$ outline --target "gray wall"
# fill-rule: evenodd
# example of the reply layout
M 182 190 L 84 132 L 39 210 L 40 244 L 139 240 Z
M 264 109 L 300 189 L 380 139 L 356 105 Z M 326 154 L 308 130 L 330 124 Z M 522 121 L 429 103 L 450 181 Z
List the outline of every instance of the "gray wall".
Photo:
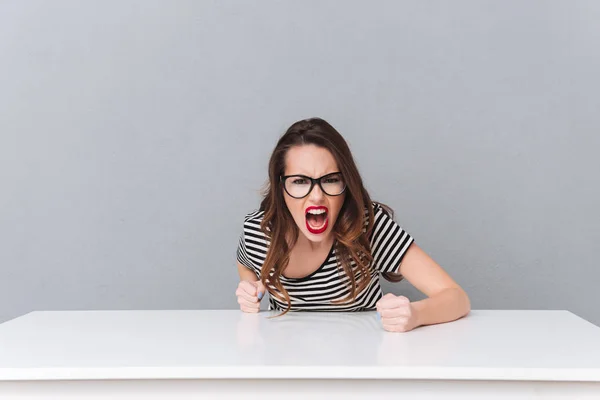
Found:
M 473 309 L 567 309 L 600 325 L 597 289 L 600 273 L 597 264 L 600 192 L 598 185 L 600 133 L 600 2 L 594 1 L 242 1 L 13 1 L 0 1 L 0 322 L 35 309 L 237 309 L 235 252 L 244 214 L 258 207 L 269 155 L 279 135 L 295 120 L 316 115 L 329 120 L 348 139 L 372 197 L 395 208 L 398 221 L 471 294 Z M 385 288 L 417 300 L 421 295 L 406 282 Z

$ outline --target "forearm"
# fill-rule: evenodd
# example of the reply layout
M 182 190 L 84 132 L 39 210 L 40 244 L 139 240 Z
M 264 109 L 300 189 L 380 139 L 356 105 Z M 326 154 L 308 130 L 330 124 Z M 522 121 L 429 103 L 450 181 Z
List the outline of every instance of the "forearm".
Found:
M 242 265 L 238 262 L 237 266 L 238 270 L 238 273 L 241 281 L 247 281 L 254 282 L 259 280 L 255 273 L 253 271 Z
M 461 288 L 446 289 L 426 299 L 411 303 L 416 312 L 418 325 L 428 325 L 452 321 L 460 318 L 466 315 L 470 312 L 470 302 L 466 293 Z

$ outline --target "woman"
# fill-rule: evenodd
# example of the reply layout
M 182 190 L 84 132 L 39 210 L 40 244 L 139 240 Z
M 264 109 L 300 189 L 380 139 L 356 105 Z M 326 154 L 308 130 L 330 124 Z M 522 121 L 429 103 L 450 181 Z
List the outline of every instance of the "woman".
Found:
M 279 140 L 269 162 L 269 183 L 259 210 L 246 215 L 237 253 L 238 269 L 241 280 L 236 291 L 241 310 L 245 312 L 259 312 L 261 297 L 268 291 L 271 310 L 294 311 L 353 311 L 378 310 L 384 330 L 406 332 L 419 326 L 451 321 L 466 315 L 470 310 L 469 298 L 462 288 L 414 242 L 413 238 L 396 223 L 389 208 L 371 200 L 364 186 L 348 146 L 342 136 L 327 122 L 318 118 L 295 122 Z M 391 281 L 398 281 L 405 278 L 429 298 L 411 303 L 405 296 L 382 295 L 378 274 Z

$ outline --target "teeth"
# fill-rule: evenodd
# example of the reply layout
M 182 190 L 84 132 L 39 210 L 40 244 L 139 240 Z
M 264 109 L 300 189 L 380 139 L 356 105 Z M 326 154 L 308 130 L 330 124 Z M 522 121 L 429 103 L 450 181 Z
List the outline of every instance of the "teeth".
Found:
M 307 212 L 314 215 L 319 215 L 325 213 L 326 213 L 325 209 L 321 209 L 317 210 L 314 209 Z

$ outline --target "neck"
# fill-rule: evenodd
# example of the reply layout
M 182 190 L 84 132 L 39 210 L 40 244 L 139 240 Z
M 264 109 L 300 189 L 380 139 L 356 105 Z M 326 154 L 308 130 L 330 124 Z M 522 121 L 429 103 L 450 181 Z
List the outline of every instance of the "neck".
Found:
M 300 231 L 298 238 L 297 245 L 303 248 L 310 249 L 310 251 L 318 252 L 321 251 L 329 251 L 334 242 L 334 238 L 331 233 L 323 240 L 319 242 L 314 242 L 310 240 Z

